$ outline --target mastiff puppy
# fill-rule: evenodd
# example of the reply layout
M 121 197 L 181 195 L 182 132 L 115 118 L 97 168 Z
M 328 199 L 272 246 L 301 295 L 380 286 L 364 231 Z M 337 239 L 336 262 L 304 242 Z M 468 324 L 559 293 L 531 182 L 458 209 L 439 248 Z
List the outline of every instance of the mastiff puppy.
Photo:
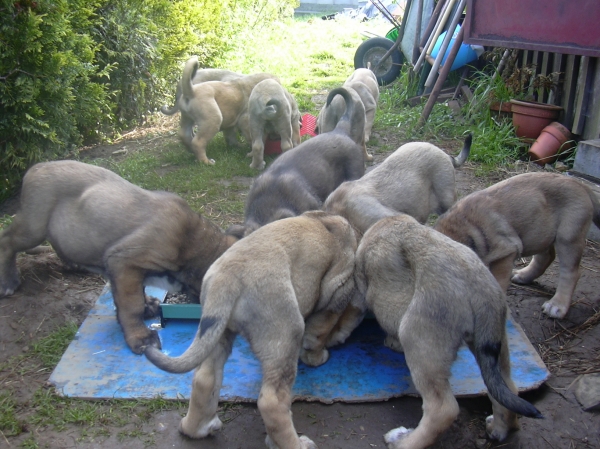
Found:
M 218 227 L 194 212 L 182 198 L 170 193 L 145 190 L 130 183 L 109 170 L 80 162 L 64 160 L 34 165 L 24 176 L 20 200 L 20 208 L 11 225 L 0 234 L 0 296 L 11 295 L 20 284 L 15 254 L 37 246 L 47 240 L 62 260 L 106 276 L 110 283 L 117 311 L 117 318 L 123 329 L 126 342 L 133 352 L 140 354 L 147 345 L 161 347 L 157 332 L 149 330 L 143 319 L 156 313 L 158 304 L 145 304 L 143 284 L 146 278 L 156 275 L 168 275 L 193 291 L 199 293 L 203 275 L 211 264 L 237 240 L 233 237 L 225 235 Z
M 260 73 L 246 76 L 226 82 L 220 81 L 209 81 L 197 84 L 192 81 L 198 68 L 198 59 L 193 57 L 185 63 L 182 79 L 182 100 L 178 103 L 182 114 L 182 121 L 186 117 L 186 123 L 181 123 L 180 136 L 186 145 L 196 156 L 199 162 L 212 165 L 216 162 L 206 156 L 206 146 L 219 131 L 223 131 L 227 144 L 231 146 L 238 146 L 237 131 L 240 130 L 245 139 L 249 142 L 251 137 L 249 131 L 241 119 L 247 111 L 249 97 L 254 87 L 261 81 L 268 79 L 278 80 L 276 76 L 266 73 Z M 196 125 L 196 133 L 192 132 Z
M 352 89 L 358 94 L 364 106 L 365 112 L 364 139 L 360 142 L 363 146 L 365 157 L 367 161 L 373 161 L 373 156 L 367 153 L 366 144 L 369 140 L 374 121 L 379 95 L 379 88 L 375 74 L 370 69 L 360 68 L 355 70 L 351 76 L 346 80 L 342 87 Z M 317 123 L 316 132 L 321 133 L 328 132 L 334 129 L 337 123 L 343 114 L 345 109 L 345 105 L 341 98 L 337 97 L 322 108 L 317 118 Z
M 281 150 L 286 151 L 300 144 L 300 126 L 301 118 L 297 103 L 291 94 L 274 79 L 267 79 L 258 83 L 250 93 L 248 108 L 248 127 L 252 144 L 252 150 L 249 154 L 252 158 L 251 168 L 262 170 L 265 166 L 264 157 L 264 142 L 269 135 L 276 135 L 281 137 Z
M 274 222 L 258 230 L 233 246 L 214 263 L 205 275 L 200 298 L 202 313 L 198 332 L 191 345 L 180 357 L 172 358 L 149 346 L 144 351 L 149 360 L 161 369 L 175 373 L 187 372 L 195 368 L 189 409 L 179 426 L 180 433 L 192 438 L 202 438 L 220 429 L 222 424 L 217 415 L 219 395 L 223 377 L 223 367 L 231 352 L 235 335 L 240 334 L 249 342 L 262 367 L 263 381 L 257 405 L 267 429 L 266 445 L 270 448 L 317 448 L 307 436 L 298 437 L 292 419 L 290 408 L 292 400 L 291 390 L 296 377 L 298 357 L 312 367 L 326 362 L 329 356 L 324 340 L 340 313 L 347 304 L 353 290 L 354 255 L 357 245 L 355 232 L 345 219 L 314 210 L 301 216 Z
M 344 88 L 338 88 L 330 92 L 328 100 L 339 94 L 346 100 L 347 106 L 346 111 L 333 131 L 315 136 L 281 155 L 260 175 L 254 181 L 249 192 L 245 209 L 245 221 L 243 225 L 233 225 L 226 231 L 240 238 L 249 234 L 261 226 L 276 220 L 299 215 L 306 211 L 321 209 L 324 201 L 330 193 L 344 181 L 361 178 L 365 170 L 364 158 L 361 147 L 351 136 L 356 126 L 363 127 L 364 119 L 364 109 L 357 95 Z
M 414 385 L 423 399 L 423 415 L 415 430 L 401 427 L 389 431 L 384 438 L 390 449 L 420 449 L 432 445 L 440 434 L 448 429 L 459 413 L 459 407 L 450 387 L 451 366 L 462 343 L 466 343 L 477 361 L 492 404 L 493 414 L 486 419 L 486 428 L 490 438 L 502 441 L 510 430 L 519 428 L 517 414 L 537 418 L 543 417 L 534 406 L 517 396 L 517 389 L 511 379 L 506 327 L 507 304 L 503 292 L 491 274 L 471 250 L 426 226 L 422 225 L 406 214 L 382 219 L 371 227 L 363 237 L 357 250 L 355 280 L 358 293 L 352 301 L 358 298 L 366 303 L 361 307 L 370 309 L 388 336 L 387 345 L 404 353 Z
M 245 75 L 235 72 L 223 69 L 205 68 L 207 69 L 198 69 L 192 79 L 192 84 L 197 84 L 208 81 L 230 81 L 244 77 Z M 165 105 L 161 107 L 161 112 L 166 115 L 173 115 L 181 110 L 179 104 L 181 100 L 182 90 L 182 81 L 180 80 L 176 84 L 175 105 L 169 108 L 169 107 Z M 192 130 L 190 127 L 189 131 L 191 134 Z
M 573 293 L 580 275 L 579 266 L 586 242 L 586 236 L 592 221 L 600 228 L 600 203 L 594 193 L 579 181 L 562 174 L 546 173 L 527 173 L 512 177 L 483 190 L 471 194 L 460 200 L 437 220 L 435 229 L 474 250 L 490 270 L 505 292 L 511 281 L 520 284 L 528 284 L 543 274 L 557 254 L 559 259 L 559 279 L 555 295 L 543 304 L 542 311 L 553 318 L 563 318 L 569 309 Z M 512 272 L 515 258 L 533 256 L 529 266 Z
M 323 207 L 326 211 L 344 216 L 362 233 L 381 218 L 405 213 L 414 217 L 421 223 L 425 223 L 431 213 L 443 214 L 456 200 L 455 179 L 454 168 L 459 167 L 466 161 L 470 151 L 472 136 L 468 135 L 462 150 L 458 157 L 452 157 L 434 145 L 423 142 L 414 142 L 403 145 L 385 159 L 385 161 L 371 170 L 358 180 L 343 182 L 327 199 Z

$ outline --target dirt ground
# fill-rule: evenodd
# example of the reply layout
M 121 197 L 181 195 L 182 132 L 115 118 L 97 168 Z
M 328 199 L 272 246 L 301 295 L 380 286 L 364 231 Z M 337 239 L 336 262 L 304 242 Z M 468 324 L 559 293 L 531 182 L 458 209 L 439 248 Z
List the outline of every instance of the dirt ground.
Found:
M 577 287 L 573 304 L 566 318 L 561 320 L 548 319 L 541 312 L 541 304 L 554 293 L 557 280 L 556 261 L 544 276 L 530 286 L 512 286 L 507 294 L 514 319 L 521 325 L 552 374 L 548 381 L 538 389 L 524 394 L 545 416 L 544 420 L 521 419 L 522 430 L 511 434 L 505 442 L 498 444 L 485 439 L 484 420 L 492 412 L 488 398 L 459 399 L 460 416 L 433 447 L 453 449 L 472 448 L 520 448 L 525 449 L 600 448 L 600 416 L 598 411 L 584 412 L 574 395 L 573 386 L 579 375 L 600 370 L 600 245 L 589 240 L 582 263 L 582 275 Z M 81 324 L 105 283 L 99 276 L 69 270 L 53 254 L 33 256 L 24 254 L 19 257 L 22 285 L 14 296 L 0 300 L 0 363 L 30 350 L 31 342 L 46 335 L 69 319 Z M 122 428 L 108 428 L 102 437 L 82 437 L 80 428 L 72 425 L 60 430 L 29 425 L 26 432 L 16 437 L 0 436 L 0 447 L 22 447 L 23 442 L 33 433 L 40 448 L 88 448 L 92 449 L 157 447 L 217 449 L 264 448 L 265 429 L 255 405 L 223 404 L 222 416 L 225 426 L 216 436 L 196 441 L 181 436 L 177 430 L 182 410 L 155 413 L 147 420 L 140 423 L 138 417 L 132 416 L 144 436 L 121 439 L 118 435 Z M 415 427 L 421 416 L 420 398 L 404 397 L 376 403 L 335 403 L 331 405 L 295 401 L 292 408 L 296 431 L 308 435 L 322 449 L 384 448 L 383 434 L 397 426 Z M 50 371 L 43 371 L 33 374 L 7 376 L 0 371 L 0 392 L 9 386 L 18 388 L 20 407 L 25 409 L 35 391 L 46 386 Z M 469 162 L 457 171 L 457 186 L 461 196 L 521 171 L 534 169 L 522 163 L 514 170 L 495 173 L 483 178 L 475 176 L 477 166 Z M 126 141 L 114 147 L 98 147 L 98 153 L 109 154 L 125 145 Z M 171 132 L 152 140 L 152 145 L 160 145 L 160 139 L 175 139 Z M 15 213 L 15 203 L 7 202 L 0 211 Z M 393 140 L 392 135 L 375 135 L 380 141 Z M 382 161 L 385 155 L 376 152 L 376 161 Z M 456 153 L 461 144 L 453 143 L 451 149 Z M 139 139 L 129 145 L 143 145 L 143 139 Z

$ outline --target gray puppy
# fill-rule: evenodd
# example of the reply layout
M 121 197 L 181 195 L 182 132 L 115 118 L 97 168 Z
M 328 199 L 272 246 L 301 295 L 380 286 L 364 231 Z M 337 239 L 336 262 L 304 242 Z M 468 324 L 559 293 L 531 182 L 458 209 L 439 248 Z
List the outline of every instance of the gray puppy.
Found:
M 323 209 L 329 212 L 342 215 L 362 233 L 381 218 L 405 213 L 414 217 L 421 223 L 425 222 L 431 213 L 442 214 L 456 201 L 455 177 L 454 168 L 459 167 L 465 162 L 469 155 L 472 137 L 470 134 L 466 139 L 462 150 L 458 157 L 452 157 L 434 145 L 423 142 L 414 142 L 403 145 L 360 179 L 342 183 L 326 200 Z
M 158 335 L 144 324 L 144 317 L 156 313 L 158 305 L 153 303 L 146 307 L 143 284 L 146 277 L 166 274 L 198 293 L 206 269 L 238 239 L 226 235 L 215 225 L 190 209 L 183 199 L 171 193 L 145 190 L 130 183 L 109 170 L 80 162 L 64 160 L 34 165 L 25 175 L 20 198 L 20 208 L 10 226 L 0 233 L 0 296 L 11 295 L 20 284 L 16 261 L 16 254 L 34 247 L 48 240 L 60 258 L 67 262 L 104 275 L 109 279 L 117 311 L 117 318 L 123 329 L 126 342 L 133 352 L 141 354 L 146 345 L 160 346 Z
M 357 250 L 355 280 L 359 294 L 352 298 L 356 306 L 358 300 L 366 302 L 361 306 L 372 311 L 395 349 L 404 352 L 414 385 L 423 398 L 423 416 L 415 430 L 402 427 L 390 431 L 384 436 L 389 448 L 400 449 L 419 449 L 432 445 L 441 433 L 448 429 L 459 413 L 459 408 L 449 384 L 451 366 L 463 341 L 468 345 L 479 366 L 493 406 L 493 414 L 487 418 L 487 432 L 491 438 L 502 441 L 510 430 L 519 428 L 517 414 L 537 418 L 543 417 L 539 411 L 529 403 L 517 396 L 517 389 L 511 379 L 509 353 L 506 332 L 507 305 L 503 292 L 491 274 L 472 251 L 406 215 L 400 215 L 382 219 L 370 228 L 363 237 Z
M 226 232 L 241 238 L 268 223 L 280 219 L 299 215 L 306 211 L 321 209 L 324 201 L 331 192 L 344 181 L 361 178 L 365 170 L 364 159 L 361 146 L 351 137 L 352 131 L 356 126 L 363 127 L 364 119 L 364 109 L 356 94 L 344 88 L 338 88 L 330 92 L 328 100 L 339 94 L 346 100 L 347 105 L 346 112 L 333 131 L 315 136 L 281 155 L 259 176 L 255 179 L 250 189 L 246 204 L 244 225 L 232 225 Z
M 586 242 L 586 236 L 592 222 L 600 229 L 600 203 L 594 193 L 586 186 L 577 180 L 561 174 L 551 173 L 525 173 L 508 179 L 463 198 L 437 220 L 435 229 L 474 250 L 490 270 L 505 292 L 512 281 L 518 284 L 528 284 L 543 274 L 558 254 L 559 261 L 559 278 L 555 295 L 542 306 L 543 313 L 555 318 L 563 318 L 569 309 L 573 293 L 580 275 L 579 266 Z M 528 266 L 513 272 L 514 262 L 518 257 L 534 256 Z
M 343 87 L 354 90 L 359 96 L 365 109 L 365 122 L 363 139 L 361 143 L 363 146 L 366 161 L 373 161 L 373 156 L 369 154 L 366 149 L 366 144 L 369 140 L 373 125 L 379 97 L 379 88 L 375 74 L 370 69 L 364 68 L 360 68 L 355 70 L 349 78 L 344 82 Z M 337 97 L 327 104 L 323 106 L 317 118 L 317 124 L 315 132 L 320 133 L 328 132 L 335 128 L 335 126 L 344 112 L 345 105 L 341 98 Z
M 265 166 L 264 157 L 264 142 L 269 135 L 276 135 L 281 137 L 281 151 L 286 151 L 300 144 L 300 128 L 301 118 L 297 103 L 291 94 L 274 79 L 266 79 L 257 84 L 252 91 L 249 98 L 247 119 L 252 145 L 252 150 L 249 154 L 252 158 L 251 168 L 262 170 Z
M 274 222 L 258 230 L 234 245 L 214 263 L 205 275 L 200 299 L 203 313 L 197 334 L 191 345 L 180 357 L 172 358 L 149 346 L 145 353 L 149 360 L 163 370 L 176 373 L 188 372 L 196 367 L 188 413 L 179 426 L 180 432 L 192 438 L 202 438 L 220 429 L 222 424 L 217 415 L 219 393 L 223 378 L 223 367 L 232 350 L 235 335 L 239 333 L 250 343 L 252 350 L 261 363 L 263 380 L 257 405 L 267 429 L 266 446 L 272 449 L 281 448 L 316 449 L 316 445 L 306 436 L 297 437 L 290 409 L 292 398 L 291 390 L 295 380 L 299 356 L 308 365 L 317 366 L 327 361 L 329 356 L 324 346 L 327 335 L 348 302 L 354 288 L 354 256 L 357 245 L 355 232 L 344 218 L 313 210 L 300 216 Z

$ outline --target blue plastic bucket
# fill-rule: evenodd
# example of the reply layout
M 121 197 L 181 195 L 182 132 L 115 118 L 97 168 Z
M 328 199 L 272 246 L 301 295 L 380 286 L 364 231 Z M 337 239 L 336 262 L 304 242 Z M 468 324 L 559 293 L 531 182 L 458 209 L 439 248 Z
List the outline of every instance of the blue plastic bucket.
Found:
M 472 46 L 463 43 L 460 48 L 450 70 L 455 70 L 477 59 L 478 57 L 477 53 L 470 47 Z M 430 55 L 435 59 L 439 52 L 439 50 L 446 35 L 446 32 L 442 32 L 438 38 Z M 460 25 L 457 25 L 442 61 L 442 65 L 444 64 L 453 45 L 460 29 Z

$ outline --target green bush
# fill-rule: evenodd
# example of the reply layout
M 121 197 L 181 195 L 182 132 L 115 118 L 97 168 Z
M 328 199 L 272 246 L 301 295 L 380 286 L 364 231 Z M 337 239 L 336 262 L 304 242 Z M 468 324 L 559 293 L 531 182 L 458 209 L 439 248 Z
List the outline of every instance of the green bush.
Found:
M 75 145 L 82 142 L 82 129 L 91 129 L 110 108 L 106 87 L 98 80 L 101 73 L 95 63 L 94 40 L 85 32 L 94 22 L 93 9 L 96 3 L 88 1 L 25 1 L 15 2 L 2 0 L 0 8 L 0 174 L 0 198 L 6 197 L 27 167 L 38 160 L 62 157 Z
M 175 82 L 181 75 L 182 63 L 192 55 L 198 55 L 202 66 L 209 67 L 224 62 L 239 33 L 292 13 L 297 0 L 115 0 L 0 0 L 0 174 L 0 201 L 7 198 L 18 184 L 24 171 L 35 162 L 67 157 L 72 149 L 83 143 L 93 143 L 140 124 L 172 94 Z

